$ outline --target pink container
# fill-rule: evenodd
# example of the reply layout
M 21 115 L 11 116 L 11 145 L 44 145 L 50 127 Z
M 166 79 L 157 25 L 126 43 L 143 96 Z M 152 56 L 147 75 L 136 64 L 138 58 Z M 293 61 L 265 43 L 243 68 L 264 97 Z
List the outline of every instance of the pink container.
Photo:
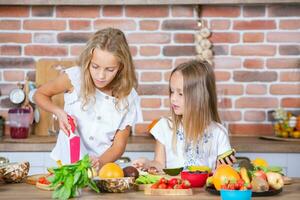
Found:
M 20 139 L 27 138 L 29 133 L 30 120 L 31 120 L 30 110 L 29 109 L 21 108 L 13 108 L 8 111 L 8 117 L 10 129 L 10 134 L 12 138 Z

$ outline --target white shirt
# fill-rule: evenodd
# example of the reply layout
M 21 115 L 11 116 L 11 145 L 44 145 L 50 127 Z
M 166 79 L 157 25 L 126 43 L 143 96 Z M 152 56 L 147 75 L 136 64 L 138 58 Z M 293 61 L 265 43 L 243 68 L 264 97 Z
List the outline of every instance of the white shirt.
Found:
M 173 151 L 172 142 L 172 138 L 173 134 L 172 129 L 172 123 L 170 119 L 165 118 L 161 118 L 157 123 L 150 131 L 154 138 L 164 145 L 165 149 L 166 157 L 166 168 L 188 167 L 189 166 L 195 165 L 197 166 L 204 165 L 214 169 L 216 164 L 217 156 L 231 149 L 231 148 L 227 131 L 221 124 L 214 122 L 213 121 L 210 125 L 205 131 L 202 138 L 198 143 L 195 149 L 190 145 L 185 145 L 185 139 L 184 134 L 182 130 L 177 130 L 177 140 L 176 149 L 177 153 Z
M 116 131 L 125 129 L 127 125 L 132 127 L 137 122 L 142 121 L 142 115 L 140 105 L 140 99 L 135 89 L 132 89 L 131 93 L 126 97 L 128 105 L 127 109 L 123 109 L 126 107 L 122 104 L 121 109 L 117 110 L 115 103 L 116 99 L 115 98 L 104 93 L 97 89 L 95 96 L 95 103 L 89 103 L 85 110 L 82 110 L 82 103 L 79 98 L 81 81 L 81 73 L 79 67 L 73 67 L 65 70 L 74 88 L 73 92 L 64 94 L 64 102 L 65 100 L 64 110 L 70 115 L 75 116 L 77 124 L 77 130 L 80 136 L 80 149 L 81 158 L 88 153 L 89 155 L 98 156 L 102 155 L 112 144 Z M 61 160 L 63 164 L 69 164 L 70 160 L 69 139 L 64 132 L 60 129 L 56 145 L 51 153 L 51 157 L 55 160 Z

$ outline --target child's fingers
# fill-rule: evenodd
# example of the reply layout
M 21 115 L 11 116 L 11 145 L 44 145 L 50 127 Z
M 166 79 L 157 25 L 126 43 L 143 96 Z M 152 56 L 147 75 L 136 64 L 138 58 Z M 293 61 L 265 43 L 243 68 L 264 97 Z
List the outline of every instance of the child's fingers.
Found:
M 236 157 L 233 155 L 231 155 L 230 158 L 233 163 L 236 163 L 237 161 Z

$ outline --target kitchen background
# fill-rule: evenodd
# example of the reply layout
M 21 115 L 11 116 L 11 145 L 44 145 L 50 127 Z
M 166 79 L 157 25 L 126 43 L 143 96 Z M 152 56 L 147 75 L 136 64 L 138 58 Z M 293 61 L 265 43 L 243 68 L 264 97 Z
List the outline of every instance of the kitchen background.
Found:
M 97 30 L 111 26 L 119 28 L 125 32 L 130 45 L 138 76 L 144 122 L 135 127 L 133 134 L 144 136 L 151 121 L 163 115 L 168 115 L 168 98 L 167 89 L 169 73 L 177 65 L 186 60 L 195 58 L 197 54 L 196 46 L 199 32 L 198 22 L 201 18 L 212 33 L 208 39 L 213 43 L 213 59 L 218 88 L 220 112 L 225 123 L 229 128 L 232 135 L 274 135 L 268 112 L 282 106 L 286 110 L 300 113 L 300 2 L 296 0 L 253 0 L 249 1 L 233 0 L 193 1 L 198 3 L 207 1 L 211 5 L 192 5 L 190 0 L 180 1 L 157 0 L 137 1 L 108 1 L 97 0 L 73 1 L 59 0 L 45 1 L 31 0 L 27 1 L 19 0 L 12 1 L 0 0 L 0 115 L 6 118 L 9 109 L 16 106 L 9 101 L 9 93 L 28 77 L 30 81 L 41 81 L 37 73 L 44 65 L 45 61 L 75 61 L 90 36 Z M 238 152 L 237 156 L 246 156 L 252 159 L 259 157 L 265 158 L 271 165 L 283 167 L 285 174 L 292 177 L 300 177 L 299 171 L 300 165 L 299 143 L 261 140 L 256 137 L 231 137 L 231 143 Z M 45 173 L 47 168 L 57 164 L 48 156 L 55 143 L 55 137 L 37 138 L 29 137 L 36 142 L 27 142 L 10 143 L 9 128 L 6 125 L 5 136 L 0 142 L 0 154 L 13 162 L 30 161 L 30 174 Z M 142 156 L 153 159 L 154 141 L 148 137 L 130 137 L 124 155 L 132 160 Z M 43 77 L 49 78 L 49 74 L 44 72 Z M 116 4 L 120 5 L 103 5 L 103 3 Z M 152 1 L 158 5 L 149 5 Z M 60 5 L 65 3 L 73 5 Z M 129 5 L 133 3 L 142 5 Z
M 11 90 L 17 87 L 18 82 L 24 83 L 26 75 L 30 81 L 35 81 L 35 64 L 42 60 L 75 60 L 91 34 L 100 29 L 107 27 L 116 27 L 124 31 L 128 39 L 138 75 L 139 85 L 138 91 L 142 99 L 141 103 L 143 111 L 144 123 L 136 125 L 133 135 L 144 135 L 148 125 L 152 120 L 164 115 L 168 115 L 168 95 L 167 89 L 169 74 L 173 67 L 186 60 L 195 58 L 196 54 L 195 45 L 195 35 L 199 28 L 197 24 L 200 15 L 212 33 L 209 39 L 213 44 L 214 64 L 218 87 L 219 99 L 219 104 L 223 119 L 233 135 L 273 135 L 272 125 L 268 116 L 268 111 L 281 107 L 287 110 L 299 112 L 300 104 L 300 61 L 300 4 L 246 4 L 244 5 L 203 5 L 198 8 L 196 5 L 143 5 L 137 6 L 131 5 L 101 6 L 97 5 L 87 6 L 55 6 L 51 5 L 39 6 L 25 6 L 4 5 L 0 6 L 0 115 L 7 117 L 7 110 L 14 106 L 9 100 L 8 96 Z M 5 134 L 9 134 L 8 128 Z

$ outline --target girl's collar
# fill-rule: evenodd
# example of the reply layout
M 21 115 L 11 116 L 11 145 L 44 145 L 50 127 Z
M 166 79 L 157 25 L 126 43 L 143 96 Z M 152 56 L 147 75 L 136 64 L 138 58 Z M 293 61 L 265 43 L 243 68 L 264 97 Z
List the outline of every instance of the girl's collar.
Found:
M 101 91 L 100 89 L 96 88 L 96 95 L 103 97 L 107 99 L 115 99 L 115 97 L 107 94 Z

